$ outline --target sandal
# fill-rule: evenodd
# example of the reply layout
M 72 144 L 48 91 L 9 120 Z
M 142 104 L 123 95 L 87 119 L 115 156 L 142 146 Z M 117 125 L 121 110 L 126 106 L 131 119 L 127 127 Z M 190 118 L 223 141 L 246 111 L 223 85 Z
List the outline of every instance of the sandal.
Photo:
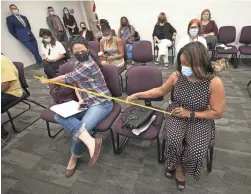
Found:
M 176 177 L 175 179 L 177 187 L 177 188 L 179 191 L 183 191 L 185 188 L 185 181 L 179 181 Z
M 169 179 L 173 178 L 174 172 L 176 171 L 175 167 L 174 169 L 169 169 L 167 166 L 165 169 L 165 176 Z
M 185 188 L 185 181 L 181 181 L 177 179 L 177 174 L 175 179 L 176 182 L 177 188 L 179 191 L 183 191 Z M 178 174 L 179 172 L 184 174 L 184 167 L 182 166 L 178 166 L 177 168 L 178 170 Z M 175 172 L 177 173 L 177 171 Z

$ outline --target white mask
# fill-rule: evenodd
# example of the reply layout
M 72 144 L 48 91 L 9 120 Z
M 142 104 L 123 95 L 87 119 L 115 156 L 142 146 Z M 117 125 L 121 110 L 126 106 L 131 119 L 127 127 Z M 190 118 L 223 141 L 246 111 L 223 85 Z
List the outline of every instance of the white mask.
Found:
M 106 41 L 108 41 L 112 38 L 109 34 L 109 36 L 102 36 L 102 39 Z
M 19 11 L 17 9 L 13 9 L 15 10 L 12 10 L 12 13 L 15 15 L 19 15 Z

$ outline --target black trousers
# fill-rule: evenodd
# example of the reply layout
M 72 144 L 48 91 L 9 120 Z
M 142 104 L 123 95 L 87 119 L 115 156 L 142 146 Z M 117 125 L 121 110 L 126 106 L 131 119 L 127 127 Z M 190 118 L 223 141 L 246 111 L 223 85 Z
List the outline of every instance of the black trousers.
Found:
M 3 107 L 7 106 L 9 104 L 14 101 L 18 99 L 19 97 L 6 93 L 1 93 L 1 107 L 3 110 Z
M 68 44 L 68 38 L 66 32 L 67 31 L 63 31 L 61 32 L 57 32 L 57 36 L 56 36 L 59 42 L 67 42 Z
M 64 60 L 60 60 L 55 62 L 51 62 L 45 61 L 43 62 L 44 70 L 45 73 L 49 80 L 50 79 L 57 77 L 57 70 L 58 70 L 60 65 L 64 64 L 65 61 Z

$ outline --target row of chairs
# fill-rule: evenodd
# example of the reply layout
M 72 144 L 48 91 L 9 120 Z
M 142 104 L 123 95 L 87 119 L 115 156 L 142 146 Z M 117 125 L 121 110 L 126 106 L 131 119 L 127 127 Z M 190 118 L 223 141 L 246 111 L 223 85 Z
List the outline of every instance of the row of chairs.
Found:
M 132 49 L 132 60 L 137 63 L 141 63 L 142 65 L 146 65 L 146 63 L 151 62 L 152 62 L 153 58 L 152 57 L 152 44 L 150 41 L 146 41 L 142 40 L 144 41 L 138 41 L 133 44 Z M 124 92 L 123 81 L 122 73 L 127 70 L 127 65 L 126 60 L 127 62 L 126 48 L 126 44 L 124 41 L 124 56 L 125 64 L 123 67 L 119 68 L 119 73 L 121 86 L 122 92 Z M 88 43 L 90 47 L 90 48 L 94 53 L 98 54 L 99 51 L 100 53 L 100 45 L 98 41 L 89 41 Z
M 231 47 L 231 49 L 229 49 L 225 50 L 225 49 L 220 47 L 216 47 L 214 54 L 214 58 L 218 59 L 217 58 L 218 54 L 228 55 L 232 55 L 231 61 L 234 67 L 235 68 L 237 68 L 239 66 L 240 62 L 240 56 L 243 55 L 251 55 L 251 26 L 244 26 L 241 31 L 240 36 L 239 43 L 244 44 L 244 45 L 239 46 L 237 50 L 237 47 L 231 44 L 231 43 L 235 42 L 236 38 L 236 28 L 233 26 L 223 26 L 219 28 L 218 39 L 218 43 L 226 45 L 227 47 Z M 239 51 L 238 61 L 236 62 L 233 61 L 237 58 L 238 53 Z

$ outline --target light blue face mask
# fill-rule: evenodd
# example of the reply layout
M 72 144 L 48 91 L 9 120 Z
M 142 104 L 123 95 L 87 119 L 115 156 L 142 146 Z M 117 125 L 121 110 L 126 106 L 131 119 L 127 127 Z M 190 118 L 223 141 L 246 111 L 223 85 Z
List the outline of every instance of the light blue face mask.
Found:
M 65 9 L 64 13 L 67 14 L 70 12 L 66 10 Z
M 190 28 L 189 33 L 192 37 L 194 37 L 198 35 L 198 30 L 199 32 L 198 28 Z
M 51 38 L 49 37 L 43 39 L 46 43 L 50 43 L 51 42 Z
M 54 11 L 52 11 L 51 10 L 50 15 L 54 15 Z
M 193 75 L 193 72 L 191 67 L 189 67 L 182 65 L 182 70 L 181 68 L 182 75 L 187 76 L 185 77 L 189 77 Z

